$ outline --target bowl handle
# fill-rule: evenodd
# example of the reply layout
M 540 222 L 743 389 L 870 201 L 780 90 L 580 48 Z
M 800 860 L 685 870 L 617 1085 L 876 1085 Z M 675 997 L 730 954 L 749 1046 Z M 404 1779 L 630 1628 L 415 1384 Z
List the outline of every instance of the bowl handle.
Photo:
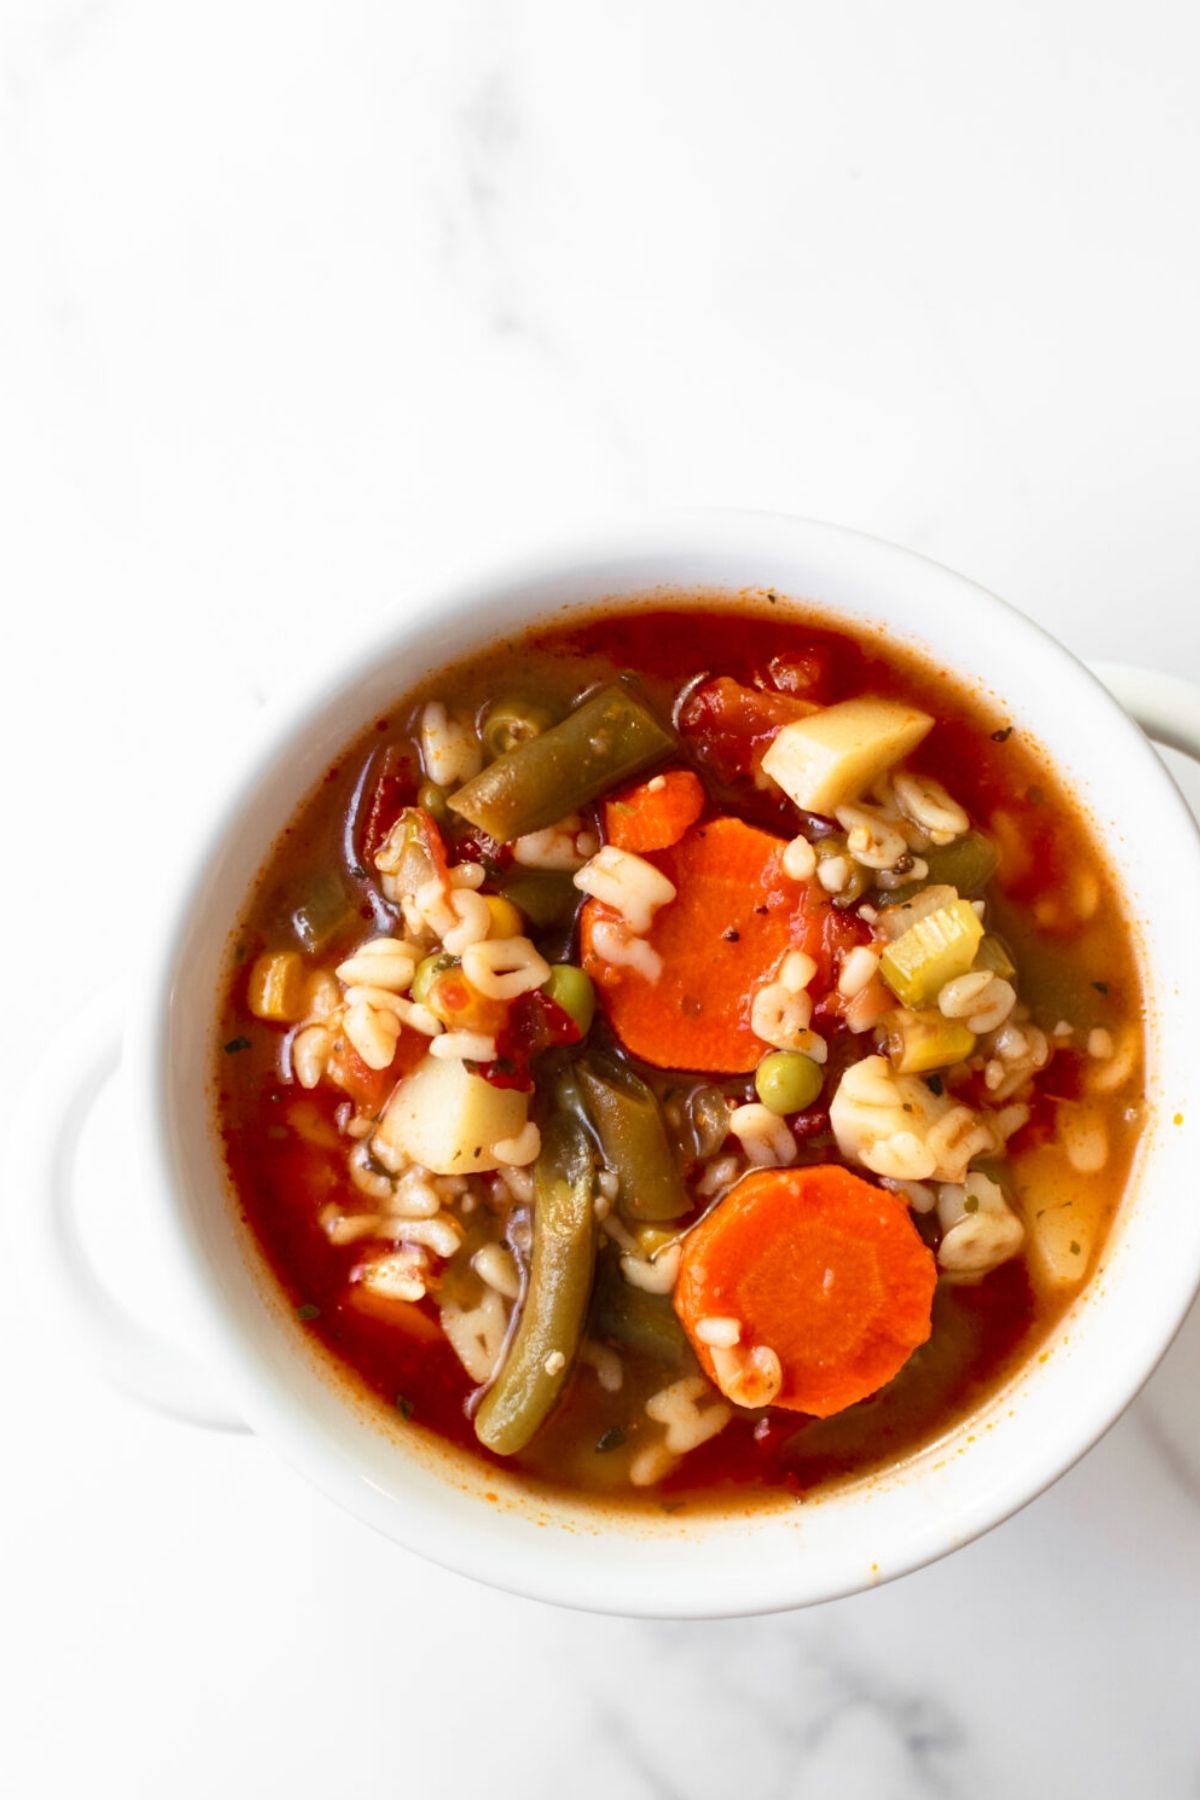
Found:
M 99 995 L 50 1049 L 34 1071 L 27 1090 L 20 1144 L 23 1164 L 11 1191 L 24 1194 L 48 1297 L 55 1296 L 89 1363 L 126 1395 L 173 1419 L 213 1429 L 238 1431 L 247 1430 L 207 1372 L 187 1352 L 158 1337 L 127 1314 L 98 1275 L 79 1230 L 78 1153 L 84 1127 L 100 1094 L 120 1065 L 123 1005 L 114 991 Z
M 1200 685 L 1183 678 L 1136 666 L 1110 662 L 1092 662 L 1087 666 L 1118 702 L 1154 741 L 1200 760 Z

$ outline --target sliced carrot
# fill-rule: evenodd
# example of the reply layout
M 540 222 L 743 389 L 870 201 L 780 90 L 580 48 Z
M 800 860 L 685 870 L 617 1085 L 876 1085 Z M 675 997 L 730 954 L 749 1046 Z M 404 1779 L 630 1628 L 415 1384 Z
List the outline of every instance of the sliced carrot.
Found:
M 386 1069 L 374 1070 L 366 1063 L 343 1035 L 336 1039 L 327 1064 L 328 1077 L 346 1093 L 359 1109 L 371 1113 L 380 1110 L 398 1080 L 411 1071 L 427 1052 L 429 1040 L 417 1032 L 401 1031 L 392 1063 Z
M 664 772 L 617 794 L 604 803 L 605 836 L 608 842 L 619 848 L 638 853 L 664 850 L 676 844 L 704 811 L 705 795 L 703 785 L 694 773 L 684 768 Z
M 858 940 L 865 928 L 837 913 L 817 883 L 796 883 L 782 867 L 783 840 L 728 816 L 693 827 L 675 847 L 647 857 L 676 887 L 676 898 L 657 914 L 646 939 L 664 962 L 657 982 L 634 969 L 604 961 L 595 951 L 595 925 L 615 915 L 592 899 L 583 906 L 580 925 L 582 961 L 599 989 L 601 1003 L 616 1034 L 630 1052 L 657 1067 L 740 1074 L 754 1068 L 766 1048 L 750 1027 L 753 992 L 772 976 L 789 948 L 805 949 L 819 964 L 813 994 L 832 986 L 832 959 L 838 947 Z
M 901 1199 L 836 1165 L 752 1171 L 686 1238 L 673 1303 L 705 1371 L 716 1381 L 712 1352 L 696 1333 L 704 1318 L 736 1318 L 742 1347 L 768 1346 L 779 1358 L 784 1379 L 774 1405 L 824 1418 L 870 1396 L 895 1377 L 914 1350 L 929 1338 L 937 1266 Z

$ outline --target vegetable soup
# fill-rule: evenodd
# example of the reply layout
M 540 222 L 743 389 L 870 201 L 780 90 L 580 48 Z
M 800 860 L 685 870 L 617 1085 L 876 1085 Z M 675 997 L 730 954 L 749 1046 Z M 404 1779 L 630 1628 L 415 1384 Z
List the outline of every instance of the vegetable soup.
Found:
M 690 605 L 611 608 L 505 641 L 422 682 L 353 743 L 277 839 L 234 937 L 216 1061 L 219 1114 L 231 1179 L 244 1217 L 303 1325 L 390 1414 L 547 1485 L 675 1508 L 812 1490 L 894 1464 L 953 1427 L 1029 1359 L 1096 1269 L 1143 1118 L 1143 1008 L 1133 936 L 1092 826 L 1038 751 L 991 703 L 877 633 L 854 634 L 780 601 L 699 597 Z

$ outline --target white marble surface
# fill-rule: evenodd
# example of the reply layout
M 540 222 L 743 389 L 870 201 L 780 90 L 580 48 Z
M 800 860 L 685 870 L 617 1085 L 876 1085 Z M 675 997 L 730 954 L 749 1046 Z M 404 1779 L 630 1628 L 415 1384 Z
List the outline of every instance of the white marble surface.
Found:
M 254 708 L 451 544 L 485 546 L 580 510 L 657 501 L 745 503 L 835 518 L 934 554 L 1004 593 L 1084 653 L 1144 660 L 1200 677 L 1200 424 L 1197 13 L 1188 3 L 883 3 L 447 0 L 237 0 L 8 0 L 0 15 L 0 581 L 3 594 L 4 1006 L 0 1084 L 18 1133 L 23 1070 L 86 996 L 137 956 L 140 896 Z M 5 1454 L 0 1493 L 0 1790 L 11 1797 L 452 1794 L 875 1800 L 1196 1794 L 1200 1787 L 1200 1326 L 1195 1317 L 1144 1397 L 1082 1466 L 1016 1520 L 949 1561 L 890 1588 L 800 1616 L 688 1628 L 565 1615 L 483 1591 L 386 1547 L 303 1487 L 256 1443 L 175 1429 L 115 1399 L 69 1356 L 49 1324 L 9 1230 L 0 1328 Z M 95 1211 L 109 1259 L 151 1312 L 168 1313 L 113 1131 L 97 1130 Z M 7 1188 L 10 1228 L 34 1198 Z

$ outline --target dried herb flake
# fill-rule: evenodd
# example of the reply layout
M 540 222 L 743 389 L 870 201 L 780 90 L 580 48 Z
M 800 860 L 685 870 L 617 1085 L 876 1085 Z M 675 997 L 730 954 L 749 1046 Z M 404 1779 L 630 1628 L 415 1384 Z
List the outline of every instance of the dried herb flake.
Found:
M 248 1050 L 252 1047 L 251 1040 L 242 1034 L 225 1042 L 223 1049 L 226 1054 L 236 1054 Z

